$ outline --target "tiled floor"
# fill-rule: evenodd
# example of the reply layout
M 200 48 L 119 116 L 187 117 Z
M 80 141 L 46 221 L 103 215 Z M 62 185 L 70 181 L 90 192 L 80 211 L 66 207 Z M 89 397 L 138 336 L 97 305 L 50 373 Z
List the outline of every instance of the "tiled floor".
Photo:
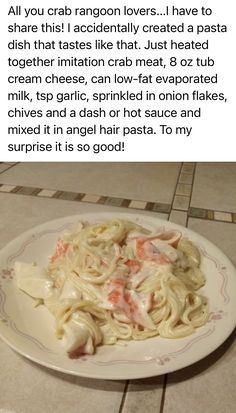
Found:
M 0 213 L 1 217 L 0 222 L 0 247 L 2 247 L 14 237 L 31 228 L 47 221 L 65 216 L 74 215 L 89 212 L 107 212 L 111 211 L 118 212 L 124 212 L 124 209 L 117 207 L 112 207 L 104 205 L 90 204 L 79 202 L 72 202 L 64 200 L 48 199 L 24 196 L 16 194 L 6 194 L 0 193 Z M 157 216 L 164 220 L 168 220 L 168 215 L 154 212 L 149 212 L 149 215 Z M 129 208 L 128 213 L 136 213 L 137 211 Z M 138 211 L 142 214 L 148 213 L 145 211 Z M 7 231 L 6 228 L 6 222 L 7 224 Z
M 129 163 L 92 163 L 83 163 L 79 164 L 73 163 L 47 163 L 43 165 L 40 163 L 23 163 L 17 165 L 4 173 L 1 177 L 1 183 L 19 185 L 40 188 L 67 191 L 120 198 L 124 198 L 165 203 L 171 203 L 175 189 L 176 181 L 180 168 L 180 164 L 176 163 L 165 164 Z
M 217 205 L 218 211 L 236 212 L 236 168 L 235 163 L 201 163 L 197 165 L 195 176 L 191 205 L 198 208 L 202 208 L 214 210 Z
M 2 164 L 0 175 L 0 192 L 35 196 L 43 198 L 54 198 L 62 200 L 75 201 L 156 212 L 170 215 L 171 211 L 173 216 L 173 211 L 186 211 L 189 217 L 232 223 L 236 223 L 235 168 L 236 163 L 228 163 L 202 164 L 186 163 L 182 165 L 178 163 L 162 163 L 158 164 L 136 163 L 110 164 L 98 163 L 92 164 L 44 163 Z M 205 182 L 201 182 L 206 175 Z M 213 183 L 217 179 L 215 187 Z
M 129 383 L 127 390 L 124 406 L 123 412 L 128 413 L 143 413 L 145 407 L 146 412 L 158 412 L 162 402 L 162 392 L 164 380 L 165 379 L 163 376 L 159 376 L 159 377 L 142 380 L 134 380 Z
M 218 413 L 227 412 L 232 413 L 235 409 L 236 403 L 235 392 L 228 392 L 228 389 L 235 385 L 236 381 L 235 359 L 236 361 L 235 331 L 222 346 L 209 356 L 201 361 L 192 366 L 168 375 L 166 391 L 165 404 L 164 413 L 187 413 L 191 412 L 198 413 Z
M 121 403 L 125 382 L 106 381 L 108 382 L 86 379 L 82 379 L 78 377 L 66 375 L 36 365 L 24 358 L 16 354 L 0 341 L 1 363 L 0 413 L 5 413 L 76 413 L 96 412 L 99 411 L 104 412 L 119 413 L 119 407 Z
M 150 214 L 190 228 L 206 237 L 222 249 L 236 265 L 235 251 L 236 239 L 236 164 L 207 163 L 141 164 L 136 163 L 116 164 L 57 164 L 29 163 L 17 164 L 0 163 L 0 247 L 31 227 L 49 220 L 59 217 L 87 212 L 111 211 Z M 235 386 L 236 377 L 235 372 L 236 353 L 234 344 L 235 332 L 223 345 L 209 356 L 192 366 L 174 373 L 144 380 L 118 381 L 97 381 L 64 375 L 33 364 L 13 352 L 0 341 L 0 413 L 29 413 L 50 412 L 87 413 L 99 411 L 109 413 L 157 412 L 162 413 L 209 413 L 234 412 L 236 407 Z

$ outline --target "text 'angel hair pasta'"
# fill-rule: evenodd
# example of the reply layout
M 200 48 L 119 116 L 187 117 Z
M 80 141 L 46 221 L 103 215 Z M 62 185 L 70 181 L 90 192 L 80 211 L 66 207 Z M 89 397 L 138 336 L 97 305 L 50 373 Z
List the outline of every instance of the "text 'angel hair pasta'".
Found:
M 45 305 L 55 318 L 56 333 L 71 358 L 76 358 L 83 354 L 93 354 L 97 346 L 118 344 L 133 340 L 141 340 L 156 336 L 174 339 L 187 336 L 206 323 L 208 318 L 208 303 L 206 298 L 197 292 L 205 283 L 205 278 L 200 268 L 201 260 L 199 251 L 193 243 L 182 236 L 179 231 L 172 230 L 152 232 L 132 222 L 117 219 L 95 224 L 80 223 L 58 240 L 55 251 L 50 258 L 48 267 L 44 270 L 33 264 L 16 263 L 15 268 L 17 285 L 21 289 Z

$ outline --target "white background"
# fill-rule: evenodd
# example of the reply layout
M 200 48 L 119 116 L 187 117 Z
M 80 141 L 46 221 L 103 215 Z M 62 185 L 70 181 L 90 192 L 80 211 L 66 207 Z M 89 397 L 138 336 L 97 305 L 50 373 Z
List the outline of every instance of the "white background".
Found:
M 138 0 L 114 1 L 95 1 L 49 0 L 33 1 L 14 0 L 2 2 L 1 19 L 1 138 L 0 143 L 1 161 L 197 161 L 235 161 L 235 87 L 235 38 L 235 14 L 236 8 L 233 0 L 223 2 L 218 0 L 142 1 Z M 52 50 L 49 54 L 42 51 L 30 50 L 20 50 L 13 52 L 16 57 L 32 58 L 37 55 L 46 58 L 75 56 L 79 58 L 87 56 L 106 59 L 108 55 L 119 58 L 132 55 L 132 59 L 144 57 L 157 58 L 163 56 L 167 62 L 170 56 L 177 56 L 182 58 L 213 57 L 215 61 L 215 68 L 169 68 L 135 68 L 136 73 L 159 75 L 198 75 L 202 73 L 212 75 L 218 72 L 219 80 L 218 85 L 196 85 L 182 86 L 142 85 L 134 84 L 130 86 L 118 85 L 90 85 L 86 91 L 91 94 L 97 90 L 106 91 L 129 90 L 133 92 L 155 88 L 165 92 L 177 91 L 208 90 L 212 92 L 224 92 L 228 103 L 215 102 L 211 103 L 173 102 L 162 103 L 158 101 L 147 103 L 146 101 L 121 103 L 116 101 L 100 104 L 90 101 L 89 108 L 96 108 L 103 105 L 105 109 L 121 109 L 124 105 L 129 109 L 146 108 L 158 109 L 167 107 L 173 109 L 195 109 L 202 106 L 202 117 L 198 119 L 156 119 L 125 118 L 121 117 L 114 119 L 108 118 L 83 120 L 76 118 L 56 118 L 46 121 L 47 124 L 78 126 L 88 125 L 96 123 L 111 126 L 115 124 L 121 127 L 124 123 L 128 126 L 149 125 L 157 129 L 157 135 L 129 135 L 125 138 L 120 135 L 101 135 L 82 137 L 75 135 L 54 136 L 50 135 L 7 135 L 7 127 L 20 125 L 33 126 L 44 123 L 41 118 L 35 119 L 20 118 L 10 119 L 7 114 L 8 110 L 15 106 L 26 109 L 64 109 L 83 108 L 85 103 L 71 102 L 46 104 L 42 102 L 9 102 L 6 97 L 9 91 L 30 90 L 34 94 L 36 90 L 56 93 L 59 89 L 66 92 L 84 91 L 84 86 L 74 85 L 25 85 L 9 86 L 7 79 L 9 74 L 22 75 L 44 74 L 44 69 L 30 67 L 24 70 L 8 67 L 7 59 L 9 54 L 7 43 L 13 39 L 35 40 L 92 41 L 96 38 L 114 42 L 121 39 L 128 41 L 138 40 L 145 45 L 148 39 L 155 41 L 172 40 L 185 42 L 192 40 L 203 42 L 209 39 L 209 50 L 187 51 L 153 50 L 151 57 L 149 51 L 104 51 L 99 54 L 94 50 L 86 51 L 74 50 L 64 51 Z M 153 33 L 140 35 L 126 34 L 97 33 L 93 34 L 54 33 L 8 34 L 7 28 L 8 24 L 39 24 L 47 22 L 54 23 L 89 24 L 103 22 L 110 25 L 119 23 L 152 24 L 199 24 L 210 25 L 219 23 L 228 25 L 228 34 L 209 33 L 197 34 L 166 33 Z M 129 7 L 154 7 L 163 11 L 166 5 L 180 7 L 192 8 L 209 7 L 213 9 L 212 17 L 194 16 L 143 17 L 95 18 L 88 17 L 56 16 L 33 17 L 30 18 L 7 16 L 10 5 L 41 8 L 54 7 L 103 7 L 122 8 L 125 3 Z M 89 143 L 92 147 L 94 143 L 112 143 L 125 142 L 125 152 L 102 152 L 96 155 L 92 152 L 32 152 L 28 154 L 21 152 L 8 152 L 7 143 L 32 143 L 37 141 L 54 144 L 56 140 L 71 142 L 75 146 L 79 143 Z M 85 75 L 88 79 L 95 74 L 107 75 L 113 76 L 114 71 L 121 75 L 132 75 L 134 68 L 72 68 L 62 69 L 55 67 L 45 69 L 45 75 L 52 73 L 67 75 Z M 158 124 L 167 124 L 171 126 L 193 126 L 193 131 L 189 137 L 177 135 L 161 135 Z

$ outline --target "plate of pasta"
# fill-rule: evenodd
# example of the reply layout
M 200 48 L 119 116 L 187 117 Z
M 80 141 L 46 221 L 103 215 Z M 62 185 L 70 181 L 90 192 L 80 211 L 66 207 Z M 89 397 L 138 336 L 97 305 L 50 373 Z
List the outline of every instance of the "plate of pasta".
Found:
M 26 232 L 6 246 L 0 253 L 0 335 L 5 342 L 22 355 L 44 366 L 70 374 L 99 379 L 130 379 L 154 376 L 174 371 L 195 363 L 215 350 L 232 332 L 236 323 L 235 309 L 236 305 L 236 272 L 229 259 L 215 246 L 203 237 L 184 227 L 146 215 L 122 213 L 89 213 L 59 219 L 45 223 Z

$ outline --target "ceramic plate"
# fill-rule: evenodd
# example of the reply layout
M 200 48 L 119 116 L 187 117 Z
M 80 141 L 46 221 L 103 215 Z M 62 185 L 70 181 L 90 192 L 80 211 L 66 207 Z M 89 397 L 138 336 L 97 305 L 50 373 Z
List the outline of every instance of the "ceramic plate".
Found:
M 185 228 L 169 222 L 163 221 L 152 216 L 134 214 L 106 213 L 92 213 L 58 219 L 38 226 L 16 238 L 0 252 L 0 334 L 3 340 L 15 350 L 24 356 L 44 366 L 70 374 L 86 377 L 104 379 L 128 379 L 141 378 L 159 375 L 180 369 L 200 360 L 216 349 L 232 332 L 236 323 L 236 271 L 227 257 L 213 244 L 201 236 Z M 179 339 L 166 339 L 157 337 L 137 342 L 130 342 L 125 346 L 103 346 L 98 348 L 95 355 L 82 357 L 76 360 L 71 360 L 64 354 L 59 341 L 54 337 L 54 321 L 47 309 L 42 306 L 34 308 L 34 301 L 15 286 L 13 267 L 15 261 L 34 262 L 46 267 L 48 256 L 52 253 L 57 239 L 64 230 L 80 220 L 87 220 L 91 222 L 98 222 L 115 217 L 122 218 L 134 221 L 152 230 L 162 227 L 168 229 L 178 229 L 198 246 L 202 255 L 202 268 L 205 274 L 207 282 L 201 292 L 209 298 L 210 310 L 210 315 L 208 323 L 196 331 L 193 335 Z

